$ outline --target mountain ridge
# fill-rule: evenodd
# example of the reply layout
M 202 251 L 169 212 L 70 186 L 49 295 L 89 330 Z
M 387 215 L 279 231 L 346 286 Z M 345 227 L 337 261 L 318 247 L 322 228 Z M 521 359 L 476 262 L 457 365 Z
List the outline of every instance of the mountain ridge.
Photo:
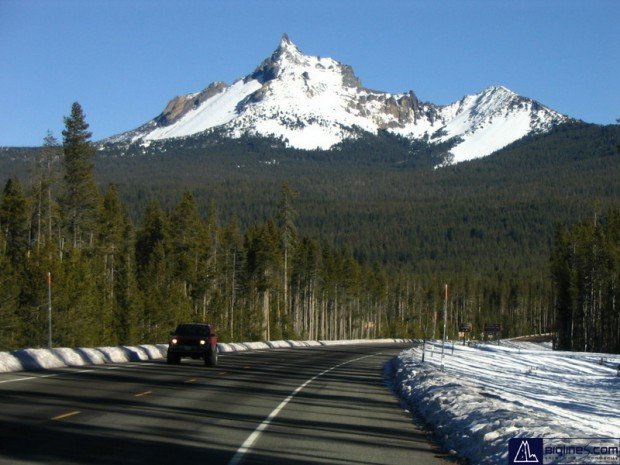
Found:
M 385 130 L 412 140 L 424 140 L 432 144 L 451 144 L 451 159 L 456 162 L 486 156 L 529 134 L 545 132 L 557 125 L 572 120 L 534 100 L 519 95 L 502 86 L 491 86 L 476 94 L 467 95 L 457 102 L 441 106 L 419 100 L 412 90 L 397 94 L 365 88 L 351 67 L 334 59 L 306 55 L 284 34 L 277 48 L 250 73 L 229 85 L 217 81 L 210 84 L 202 91 L 176 97 L 170 100 L 160 115 L 136 129 L 106 139 L 101 143 L 139 144 L 145 146 L 156 140 L 190 137 L 218 128 L 230 138 L 239 138 L 247 134 L 281 139 L 287 146 L 299 149 L 330 149 L 344 140 L 358 137 L 360 131 L 373 134 Z

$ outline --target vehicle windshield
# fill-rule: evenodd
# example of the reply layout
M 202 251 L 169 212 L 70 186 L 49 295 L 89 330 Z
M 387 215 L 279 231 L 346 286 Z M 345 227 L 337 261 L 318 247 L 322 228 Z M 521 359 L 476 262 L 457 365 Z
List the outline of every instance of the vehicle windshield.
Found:
M 188 324 L 179 325 L 176 329 L 175 334 L 180 335 L 210 336 L 210 328 L 208 325 Z

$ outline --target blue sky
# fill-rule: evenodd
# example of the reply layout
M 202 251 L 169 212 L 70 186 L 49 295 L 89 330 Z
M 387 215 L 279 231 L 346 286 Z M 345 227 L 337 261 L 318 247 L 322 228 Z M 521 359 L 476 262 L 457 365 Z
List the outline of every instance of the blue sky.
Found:
M 285 31 L 305 54 L 331 57 L 352 66 L 365 87 L 392 92 L 414 91 L 420 99 L 443 105 L 499 83 L 522 95 L 531 97 L 558 111 L 591 123 L 612 124 L 620 115 L 620 0 L 459 0 L 455 1 L 339 0 L 228 0 L 224 1 L 156 0 L 0 0 L 0 146 L 40 145 L 48 129 L 61 138 L 62 120 L 75 100 L 81 102 L 95 140 L 134 128 L 158 115 L 173 96 L 201 90 L 213 81 L 231 82 L 248 74 L 274 50 Z

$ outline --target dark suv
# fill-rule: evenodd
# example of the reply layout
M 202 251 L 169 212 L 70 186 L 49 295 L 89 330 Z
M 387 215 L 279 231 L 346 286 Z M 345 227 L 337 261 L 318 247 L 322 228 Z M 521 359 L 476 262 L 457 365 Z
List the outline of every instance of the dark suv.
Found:
M 182 357 L 190 357 L 194 359 L 203 359 L 206 366 L 216 366 L 218 357 L 217 342 L 217 335 L 214 328 L 210 325 L 206 324 L 190 323 L 192 324 L 180 324 L 171 335 L 167 353 L 167 364 L 179 364 Z

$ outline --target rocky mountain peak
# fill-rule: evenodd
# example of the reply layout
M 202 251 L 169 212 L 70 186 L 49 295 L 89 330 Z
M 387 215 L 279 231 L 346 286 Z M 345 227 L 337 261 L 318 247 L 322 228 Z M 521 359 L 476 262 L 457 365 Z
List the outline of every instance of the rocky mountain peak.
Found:
M 441 106 L 419 100 L 413 92 L 392 93 L 364 88 L 351 67 L 331 58 L 306 55 L 284 33 L 275 51 L 250 74 L 228 86 L 222 83 L 215 83 L 200 92 L 174 98 L 159 116 L 137 129 L 110 139 L 117 141 L 127 140 L 147 144 L 154 140 L 191 136 L 219 127 L 230 137 L 239 137 L 245 134 L 275 137 L 292 147 L 304 149 L 329 149 L 347 139 L 358 137 L 360 131 L 374 134 L 383 129 L 412 140 L 422 140 L 447 146 L 457 162 L 487 155 L 528 134 L 546 131 L 568 118 L 530 99 L 521 96 L 500 85 L 493 86 L 448 105 Z
M 289 63 L 298 64 L 302 62 L 304 56 L 300 50 L 290 39 L 286 33 L 284 33 L 277 47 L 270 57 L 263 61 L 248 78 L 255 79 L 263 84 L 278 77 L 281 69 Z
M 276 50 L 276 52 L 280 51 L 284 51 L 288 50 L 294 53 L 298 53 L 301 54 L 300 50 L 299 49 L 296 44 L 294 44 L 286 33 L 283 33 L 278 46 Z

